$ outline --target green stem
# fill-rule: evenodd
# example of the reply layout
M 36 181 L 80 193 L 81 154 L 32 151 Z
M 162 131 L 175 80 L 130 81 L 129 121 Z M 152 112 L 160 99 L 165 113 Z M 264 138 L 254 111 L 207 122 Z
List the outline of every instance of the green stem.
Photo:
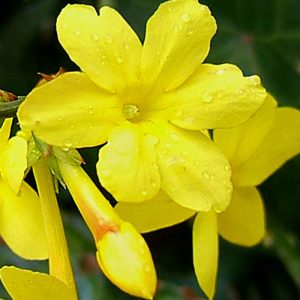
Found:
M 4 117 L 7 118 L 11 117 L 15 117 L 18 109 L 20 105 L 25 99 L 27 97 L 23 96 L 19 96 L 17 100 L 13 101 L 5 102 L 0 102 L 0 117 Z
M 74 292 L 74 299 L 78 299 L 76 289 L 73 273 L 70 261 L 68 248 L 61 217 L 57 201 L 52 177 L 47 164 L 43 157 L 33 166 L 34 174 L 36 181 L 41 202 L 48 244 L 49 260 L 49 271 L 50 275 L 54 276 L 66 284 L 67 287 L 71 288 Z

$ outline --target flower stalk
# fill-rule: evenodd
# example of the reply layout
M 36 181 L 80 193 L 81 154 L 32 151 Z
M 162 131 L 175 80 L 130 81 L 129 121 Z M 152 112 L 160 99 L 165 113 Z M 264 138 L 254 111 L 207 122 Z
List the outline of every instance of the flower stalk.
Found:
M 52 176 L 44 158 L 40 158 L 33 167 L 34 177 L 35 175 L 38 191 L 40 196 L 48 244 L 49 260 L 49 271 L 50 275 L 54 276 L 66 284 L 66 286 L 72 289 L 74 294 L 74 299 L 78 299 L 75 284 L 73 273 L 69 257 L 69 253 L 60 213 L 56 197 Z

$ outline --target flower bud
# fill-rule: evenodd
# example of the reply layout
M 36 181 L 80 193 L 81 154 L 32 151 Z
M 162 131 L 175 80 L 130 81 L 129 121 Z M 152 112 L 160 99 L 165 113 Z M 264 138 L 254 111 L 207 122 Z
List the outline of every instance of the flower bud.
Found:
M 135 296 L 147 299 L 152 299 L 156 289 L 157 278 L 151 254 L 145 241 L 142 237 L 130 223 L 122 222 L 122 223 L 118 231 L 108 231 L 97 243 L 97 256 L 98 262 L 104 274 L 116 285 L 125 292 Z

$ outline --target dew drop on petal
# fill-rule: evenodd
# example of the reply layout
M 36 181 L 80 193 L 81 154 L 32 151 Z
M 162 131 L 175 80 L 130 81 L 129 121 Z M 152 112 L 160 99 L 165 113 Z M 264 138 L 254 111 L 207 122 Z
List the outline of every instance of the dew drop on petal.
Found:
M 101 175 L 106 178 L 110 176 L 110 171 L 106 169 L 102 169 L 104 170 L 101 170 Z
M 225 73 L 225 70 L 224 69 L 220 69 L 216 71 L 215 74 L 217 75 L 221 75 Z
M 151 184 L 152 187 L 155 188 L 157 187 L 157 183 L 154 181 L 152 181 Z
M 202 174 L 204 178 L 208 179 L 209 177 L 210 179 L 210 174 L 206 171 L 205 170 Z
M 158 166 L 157 162 L 152 162 L 151 164 L 154 169 L 157 170 L 158 170 Z
M 254 76 L 251 76 L 247 77 L 250 82 L 253 83 L 254 86 L 256 86 L 260 84 L 260 80 L 258 76 L 252 75 Z
M 170 135 L 170 138 L 175 142 L 180 142 L 180 138 L 177 134 L 173 133 Z
M 181 15 L 181 20 L 185 23 L 186 23 L 190 22 L 191 18 L 189 14 L 185 13 Z
M 129 50 L 130 48 L 129 44 L 125 42 L 124 41 L 123 46 L 125 50 Z
M 203 93 L 202 96 L 204 102 L 207 103 L 211 103 L 213 101 L 213 97 L 211 93 L 206 91 L 206 92 Z
M 119 55 L 116 59 L 116 60 L 118 64 L 122 64 L 123 62 L 123 60 Z
M 109 36 L 105 36 L 105 38 L 104 39 L 107 44 L 112 44 L 112 38 Z
M 150 143 L 150 144 L 155 145 L 159 143 L 159 139 L 156 135 L 152 134 L 148 134 L 146 135 L 148 140 Z
M 149 264 L 144 264 L 144 270 L 147 274 L 148 273 L 151 271 L 151 268 Z
M 93 40 L 98 41 L 99 39 L 99 35 L 95 33 L 94 33 L 92 37 L 93 37 Z
M 70 148 L 74 145 L 73 144 L 71 139 L 65 139 L 64 142 L 64 147 L 69 148 Z
M 200 162 L 197 160 L 195 160 L 194 163 L 197 167 L 198 166 L 200 165 Z
M 230 168 L 227 164 L 224 168 L 225 172 L 226 171 L 230 170 Z
M 141 195 L 145 197 L 149 194 L 148 193 L 146 190 L 142 190 L 141 194 L 143 194 Z
M 79 29 L 76 29 L 74 32 L 76 36 L 80 36 L 81 32 Z
M 187 36 L 192 36 L 194 32 L 193 30 L 189 30 L 187 33 Z

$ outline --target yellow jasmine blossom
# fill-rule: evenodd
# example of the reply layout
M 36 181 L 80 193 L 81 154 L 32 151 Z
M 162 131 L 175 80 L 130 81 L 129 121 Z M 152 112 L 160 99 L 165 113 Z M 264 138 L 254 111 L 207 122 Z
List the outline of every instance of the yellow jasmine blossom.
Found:
M 157 279 L 152 257 L 149 249 L 145 241 L 135 228 L 130 224 L 124 221 L 119 217 L 106 199 L 102 195 L 89 177 L 79 165 L 71 165 L 58 160 L 58 163 L 62 176 L 80 211 L 94 237 L 97 248 L 97 259 L 100 267 L 103 272 L 114 284 L 127 293 L 139 297 L 147 299 L 152 299 L 156 289 Z
M 300 111 L 292 108 L 277 108 L 274 99 L 269 95 L 264 104 L 254 116 L 246 122 L 234 128 L 214 130 L 214 140 L 226 155 L 230 162 L 232 169 L 233 192 L 230 206 L 223 212 L 217 214 L 213 211 L 207 212 L 198 212 L 194 222 L 193 231 L 193 245 L 194 267 L 200 286 L 210 299 L 214 297 L 218 258 L 218 234 L 230 242 L 245 246 L 252 246 L 261 241 L 265 233 L 265 216 L 262 198 L 255 186 L 259 185 L 289 159 L 300 153 L 300 137 L 299 133 L 300 123 Z M 143 203 L 120 203 L 115 207 L 120 216 L 135 225 L 140 232 L 148 232 L 184 221 L 197 212 L 177 205 L 165 195 L 161 194 L 155 198 Z M 167 218 L 161 218 L 162 214 Z
M 47 247 L 41 210 L 40 201 L 36 193 L 27 183 L 23 181 L 24 173 L 27 166 L 26 158 L 27 148 L 27 142 L 23 138 L 16 136 L 9 139 L 12 123 L 12 119 L 6 119 L 0 129 L 0 209 L 0 234 L 7 244 L 15 253 L 24 258 L 29 259 L 47 259 Z
M 40 300 L 55 300 L 59 299 L 70 300 L 77 300 L 72 289 L 67 287 L 64 283 L 55 277 L 48 274 L 43 273 L 35 272 L 28 270 L 18 268 L 11 266 L 5 266 L 0 269 L 0 277 L 3 284 L 6 289 L 14 300 L 33 300 L 31 299 Z
M 208 8 L 194 0 L 173 0 L 162 3 L 147 23 L 146 36 L 143 45 L 125 20 L 112 8 L 102 7 L 99 16 L 93 7 L 84 5 L 67 5 L 60 14 L 57 21 L 57 30 L 59 41 L 75 63 L 81 68 L 82 72 L 69 72 L 32 91 L 20 108 L 18 116 L 22 129 L 32 131 L 41 139 L 50 144 L 68 148 L 88 147 L 108 143 L 100 150 L 97 172 L 103 186 L 120 201 L 140 202 L 153 198 L 161 192 L 166 194 L 182 206 L 199 211 L 224 211 L 231 199 L 230 166 L 227 160 L 215 145 L 200 130 L 232 127 L 247 120 L 261 105 L 266 95 L 257 76 L 244 77 L 236 66 L 228 64 L 218 65 L 202 64 L 210 48 L 210 41 L 216 30 L 216 24 Z

